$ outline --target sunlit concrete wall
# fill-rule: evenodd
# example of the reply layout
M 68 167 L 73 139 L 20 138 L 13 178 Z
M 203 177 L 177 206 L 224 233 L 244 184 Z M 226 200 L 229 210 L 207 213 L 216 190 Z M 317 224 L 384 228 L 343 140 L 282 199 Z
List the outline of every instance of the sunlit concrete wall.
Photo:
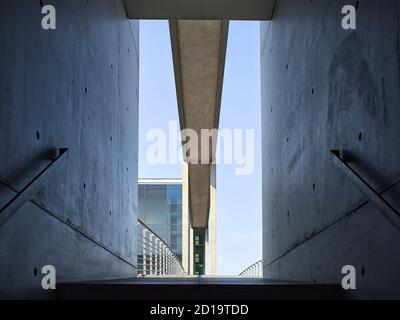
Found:
M 6 203 L 49 163 L 47 159 L 49 149 L 57 147 L 70 147 L 70 155 L 66 164 L 29 203 L 25 204 L 0 230 L 0 297 L 41 297 L 51 294 L 41 289 L 41 270 L 43 265 L 52 265 L 56 267 L 58 281 L 132 277 L 136 275 L 136 249 L 138 116 L 139 23 L 127 19 L 123 1 L 97 0 L 60 0 L 48 1 L 0 0 L 0 208 Z M 45 31 L 41 28 L 41 3 L 54 5 L 57 13 L 57 30 Z
M 342 281 L 341 268 L 345 265 L 355 265 L 357 272 L 357 290 L 351 293 L 356 297 L 379 298 L 400 297 L 400 234 L 333 163 L 329 153 L 330 149 L 343 149 L 351 153 L 353 158 L 352 167 L 396 208 L 400 209 L 400 106 L 399 1 L 362 0 L 358 1 L 302 0 L 282 0 L 277 2 L 272 22 L 261 23 L 263 183 L 263 243 L 264 277 L 321 283 Z M 348 4 L 357 5 L 357 30 L 343 30 L 341 26 L 342 7 Z

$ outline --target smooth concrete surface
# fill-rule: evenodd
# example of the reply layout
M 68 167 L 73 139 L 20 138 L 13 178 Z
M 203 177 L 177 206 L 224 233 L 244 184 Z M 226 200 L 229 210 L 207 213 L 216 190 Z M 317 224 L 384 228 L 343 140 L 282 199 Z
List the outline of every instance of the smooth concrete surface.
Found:
M 357 298 L 400 298 L 400 234 L 333 163 L 330 154 L 331 149 L 343 149 L 351 155 L 351 166 L 393 206 L 399 209 L 400 151 L 399 29 L 400 2 L 396 0 L 365 0 L 357 2 L 357 30 L 343 30 L 341 26 L 341 9 L 348 1 L 334 1 L 282 0 L 277 2 L 272 21 L 261 24 L 263 188 L 263 245 L 264 277 L 269 278 L 320 283 L 339 282 L 342 278 L 341 270 L 344 265 L 355 265 L 357 272 L 357 289 L 350 294 Z
M 129 18 L 134 19 L 182 19 L 205 20 L 210 20 L 214 19 L 219 20 L 269 20 L 272 16 L 276 0 L 186 0 L 125 0 L 127 10 Z
M 187 129 L 194 130 L 199 138 L 197 153 L 192 150 L 190 155 L 184 155 L 184 159 L 189 163 L 189 210 L 191 218 L 191 226 L 195 228 L 207 228 L 210 208 L 210 165 L 214 157 L 215 150 L 209 148 L 207 159 L 202 159 L 201 155 L 203 150 L 200 141 L 202 129 L 218 129 L 225 60 L 229 21 L 209 20 L 170 20 L 170 28 L 176 87 L 181 131 Z
M 46 31 L 41 28 L 42 13 L 39 1 L 1 0 L 0 5 L 0 108 L 0 208 L 49 163 L 48 156 L 51 148 L 70 147 L 68 162 L 51 180 L 0 229 L 0 298 L 36 298 L 48 295 L 40 286 L 42 266 L 55 265 L 58 280 L 88 280 L 132 277 L 136 275 L 137 166 L 138 113 L 139 23 L 128 20 L 123 0 L 70 1 L 66 0 L 51 1 L 57 11 L 57 30 Z
M 189 205 L 189 186 L 188 182 L 189 176 L 188 177 L 189 169 L 187 162 L 183 162 L 182 169 L 182 266 L 184 270 L 188 275 L 193 273 L 190 262 L 192 254 L 192 238 L 190 234 L 191 232 L 190 224 Z
M 217 193 L 216 164 L 212 164 L 210 168 L 210 202 L 209 221 L 209 225 L 207 230 L 206 249 L 206 276 L 217 276 Z

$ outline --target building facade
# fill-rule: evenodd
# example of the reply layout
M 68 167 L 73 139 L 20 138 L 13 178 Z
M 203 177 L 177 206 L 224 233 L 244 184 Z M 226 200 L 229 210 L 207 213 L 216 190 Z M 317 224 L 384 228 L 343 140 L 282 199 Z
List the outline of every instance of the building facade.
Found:
M 138 219 L 147 226 L 166 243 L 179 259 L 186 273 L 193 275 L 216 275 L 216 192 L 214 186 L 211 193 L 211 199 L 213 204 L 210 208 L 210 216 L 208 228 L 192 228 L 190 220 L 190 207 L 188 199 L 188 190 L 187 175 L 185 172 L 186 164 L 183 165 L 183 179 L 139 179 L 138 192 L 138 200 L 139 206 L 138 215 Z M 215 178 L 212 185 L 215 185 Z
M 160 237 L 171 249 L 182 262 L 182 181 L 178 179 L 139 179 L 138 193 L 139 211 L 138 215 L 139 219 Z

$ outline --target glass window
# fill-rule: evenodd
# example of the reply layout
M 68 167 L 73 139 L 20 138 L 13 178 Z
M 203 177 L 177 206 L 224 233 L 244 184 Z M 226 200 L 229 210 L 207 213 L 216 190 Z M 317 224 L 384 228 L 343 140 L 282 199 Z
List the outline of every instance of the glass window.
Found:
M 182 185 L 154 184 L 139 184 L 138 192 L 139 208 L 138 218 L 151 228 L 160 238 L 168 244 L 177 256 L 180 256 L 182 251 Z
M 170 204 L 182 204 L 182 187 L 179 185 L 167 185 L 167 203 Z

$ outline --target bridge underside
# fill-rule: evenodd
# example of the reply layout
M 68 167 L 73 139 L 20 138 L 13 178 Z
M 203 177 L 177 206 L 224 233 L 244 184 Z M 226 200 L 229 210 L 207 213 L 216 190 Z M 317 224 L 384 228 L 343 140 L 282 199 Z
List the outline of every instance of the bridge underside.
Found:
M 229 20 L 271 20 L 276 0 L 216 0 L 125 0 L 128 19 L 170 19 L 170 28 L 179 113 L 181 129 L 193 129 L 199 138 L 202 129 L 218 129 L 219 116 L 224 69 Z M 199 146 L 197 158 L 184 159 L 189 163 L 188 179 L 190 223 L 193 228 L 207 228 L 209 224 L 211 170 L 209 161 L 205 163 L 200 161 L 201 148 Z M 213 159 L 213 150 L 209 150 L 209 159 Z
M 206 129 L 210 130 L 218 128 L 222 87 L 228 30 L 228 21 L 224 20 L 170 20 L 170 28 L 174 65 L 180 122 L 181 129 L 190 129 L 197 133 L 197 137 L 201 138 L 201 130 Z M 195 228 L 207 228 L 210 204 L 210 185 L 211 163 L 213 150 L 208 149 L 207 161 L 201 161 L 201 146 L 196 150 L 191 150 L 190 155 L 184 159 L 189 163 L 189 205 L 191 217 L 191 226 Z

